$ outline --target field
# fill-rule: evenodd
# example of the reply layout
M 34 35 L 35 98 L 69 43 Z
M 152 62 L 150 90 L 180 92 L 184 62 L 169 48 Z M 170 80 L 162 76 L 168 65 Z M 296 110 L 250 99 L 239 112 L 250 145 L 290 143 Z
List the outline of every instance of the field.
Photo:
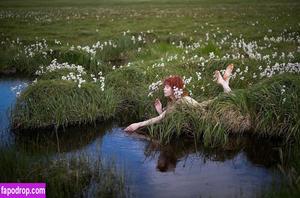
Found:
M 254 132 L 264 135 L 291 137 L 297 137 L 299 129 L 299 94 L 300 24 L 298 20 L 300 13 L 300 7 L 298 1 L 228 1 L 142 1 L 89 1 L 85 2 L 77 1 L 1 1 L 0 20 L 1 26 L 0 67 L 1 73 L 5 75 L 20 74 L 29 76 L 34 79 L 27 89 L 19 96 L 17 104 L 13 111 L 12 123 L 15 129 L 56 128 L 63 126 L 109 120 L 136 121 L 154 116 L 153 101 L 158 97 L 166 104 L 159 86 L 165 77 L 171 75 L 182 75 L 191 96 L 201 101 L 219 96 L 217 104 L 212 109 L 210 115 L 200 120 L 198 125 L 192 129 L 205 136 L 209 143 L 215 142 L 216 134 L 221 135 L 221 142 L 226 138 L 226 132 L 231 130 L 221 118 L 221 122 L 212 121 L 212 117 L 219 117 L 230 108 L 237 115 L 250 116 Z M 213 81 L 214 70 L 223 70 L 230 63 L 234 63 L 235 69 L 231 82 L 231 86 L 236 94 L 224 95 L 221 88 Z M 164 134 L 159 135 L 163 141 L 168 141 L 174 134 L 163 128 Z M 207 135 L 202 131 L 211 131 Z
M 281 170 L 288 178 L 290 184 L 279 192 L 270 193 L 270 197 L 288 195 L 297 197 L 300 191 L 299 183 L 300 97 L 300 2 L 296 0 L 268 0 L 264 1 L 252 0 L 119 0 L 88 0 L 84 1 L 70 0 L 37 1 L 33 0 L 0 0 L 0 76 L 25 76 L 32 81 L 21 94 L 16 86 L 17 102 L 12 109 L 11 125 L 14 130 L 58 129 L 70 126 L 100 122 L 118 121 L 122 127 L 131 122 L 143 120 L 157 115 L 153 107 L 154 100 L 159 97 L 165 106 L 168 102 L 163 96 L 161 84 L 164 78 L 170 75 L 179 75 L 183 77 L 190 95 L 199 102 L 215 98 L 206 112 L 188 108 L 178 108 L 164 122 L 146 129 L 149 135 L 157 139 L 163 144 L 167 144 L 173 140 L 189 136 L 201 141 L 207 146 L 212 147 L 226 144 L 229 135 L 246 133 L 266 137 L 282 139 L 287 148 L 281 156 L 282 162 Z M 231 82 L 232 94 L 225 94 L 212 78 L 215 70 L 223 71 L 230 62 L 235 65 Z M 1 164 L 8 174 L 2 176 L 2 180 L 15 179 L 23 175 L 30 166 L 25 163 L 28 158 L 24 157 L 24 164 L 14 175 L 9 167 L 14 163 L 16 152 L 5 154 L 7 164 Z M 91 168 L 85 177 L 78 181 L 78 188 L 84 188 L 91 180 L 90 174 L 95 174 L 97 179 L 104 177 L 116 177 L 109 175 L 99 176 L 98 172 Z M 63 161 L 61 167 L 54 167 L 53 173 L 61 176 L 66 165 Z M 124 181 L 117 176 L 115 189 L 123 189 Z M 64 180 L 68 193 L 77 194 L 71 187 L 71 181 Z M 243 125 L 242 117 L 247 117 L 251 122 L 250 128 Z M 74 171 L 80 172 L 80 161 L 74 161 Z M 47 171 L 47 167 L 41 164 L 35 169 Z M 40 177 L 24 179 L 37 181 L 43 177 L 42 171 Z M 50 175 L 50 184 L 55 186 L 56 180 Z M 112 195 L 116 192 L 108 190 Z

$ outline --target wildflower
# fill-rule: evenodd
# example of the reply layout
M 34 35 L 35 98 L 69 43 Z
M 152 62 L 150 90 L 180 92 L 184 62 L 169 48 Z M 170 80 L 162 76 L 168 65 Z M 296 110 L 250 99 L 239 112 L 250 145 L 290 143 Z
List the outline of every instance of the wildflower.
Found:
M 182 93 L 183 95 L 183 90 L 178 88 L 175 86 L 173 88 L 174 95 L 176 99 L 182 98 L 181 97 Z
M 155 82 L 150 85 L 149 84 L 148 90 L 149 88 L 149 92 L 148 96 L 152 96 L 154 92 L 155 92 L 160 88 L 158 87 L 162 85 L 162 81 L 160 80 L 156 82 Z
M 186 78 L 184 75 L 183 79 L 185 84 L 189 84 L 191 82 L 192 78 L 192 75 L 190 78 Z
M 140 34 L 138 37 L 138 41 L 142 41 L 142 38 Z
M 197 80 L 201 80 L 202 79 L 201 74 L 201 72 L 196 72 L 197 78 Z
M 285 90 L 286 86 L 284 84 L 281 89 L 281 95 L 282 95 L 287 91 Z
M 283 98 L 282 100 L 282 104 L 284 104 L 286 102 L 286 98 Z
M 211 59 L 215 58 L 215 56 L 214 52 L 210 52 L 209 55 L 210 60 Z

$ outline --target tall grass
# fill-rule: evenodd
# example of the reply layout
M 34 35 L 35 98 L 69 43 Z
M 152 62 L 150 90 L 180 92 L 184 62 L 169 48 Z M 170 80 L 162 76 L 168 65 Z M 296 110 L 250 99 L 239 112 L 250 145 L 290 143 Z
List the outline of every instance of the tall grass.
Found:
M 117 117 L 118 117 L 122 120 L 126 121 L 139 119 L 144 116 L 149 108 L 145 108 L 151 103 L 149 98 L 147 97 L 148 89 L 146 81 L 146 77 L 145 72 L 139 68 L 135 67 L 125 67 L 120 69 L 119 69 L 108 74 L 106 79 L 106 83 L 107 87 L 111 87 L 118 94 L 120 99 L 120 103 L 118 103 L 117 113 Z
M 112 89 L 108 89 L 104 92 L 102 92 L 97 84 L 91 83 L 86 83 L 79 89 L 75 83 L 69 81 L 55 80 L 41 80 L 34 85 L 29 87 L 17 100 L 12 116 L 13 128 L 18 129 L 32 128 L 49 127 L 56 127 L 95 122 L 97 120 L 106 120 L 113 117 L 117 108 L 118 100 Z
M 150 135 L 159 139 L 160 143 L 167 144 L 175 139 L 186 138 L 186 137 L 193 138 L 197 141 L 202 140 L 205 146 L 219 146 L 226 143 L 227 138 L 226 129 L 222 124 L 215 119 L 209 111 L 207 105 L 197 109 L 196 108 L 185 105 L 181 106 L 177 106 L 176 109 L 169 113 L 166 117 L 161 124 L 154 126 L 149 127 Z
M 186 135 L 194 137 L 197 139 L 202 138 L 206 145 L 214 146 L 226 143 L 228 134 L 232 133 L 237 134 L 241 134 L 245 132 L 255 133 L 261 136 L 275 136 L 284 138 L 287 141 L 291 139 L 295 139 L 299 142 L 299 101 L 299 82 L 299 78 L 295 75 L 284 74 L 268 79 L 254 86 L 247 90 L 238 90 L 234 91 L 230 94 L 221 94 L 216 98 L 210 101 L 197 109 L 193 107 L 177 107 L 175 111 L 167 115 L 167 117 L 159 126 L 150 127 L 150 135 L 157 137 L 162 143 L 168 143 L 173 139 Z M 282 89 L 283 85 L 285 88 L 284 94 Z
M 299 117 L 300 107 L 299 99 L 300 87 L 300 81 L 298 75 L 281 75 L 276 77 L 266 80 L 254 86 L 248 94 L 249 102 L 249 108 L 252 115 L 253 125 L 255 131 L 260 134 L 273 135 L 277 135 L 285 137 L 287 140 L 291 137 L 297 137 L 299 140 L 299 133 L 300 121 Z

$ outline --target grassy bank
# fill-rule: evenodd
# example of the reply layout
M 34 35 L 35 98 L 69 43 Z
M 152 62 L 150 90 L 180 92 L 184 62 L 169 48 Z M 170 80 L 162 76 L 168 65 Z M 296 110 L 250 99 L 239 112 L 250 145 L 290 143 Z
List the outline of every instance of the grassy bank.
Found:
M 96 122 L 98 120 L 106 120 L 112 118 L 116 111 L 117 105 L 117 101 L 112 90 L 101 91 L 97 85 L 85 83 L 80 89 L 73 83 L 68 81 L 54 80 L 46 80 L 29 87 L 18 100 L 13 116 L 14 129 L 23 128 L 30 129 L 47 127 L 56 128 L 63 126 L 78 124 L 83 124 Z
M 229 134 L 255 133 L 259 136 L 266 137 L 282 137 L 287 142 L 293 139 L 299 140 L 299 115 L 300 107 L 299 103 L 300 83 L 298 75 L 291 75 L 284 74 L 268 79 L 263 80 L 246 90 L 242 89 L 234 91 L 230 94 L 221 94 L 216 98 L 203 107 L 197 109 L 186 106 L 178 106 L 176 110 L 166 117 L 167 120 L 156 126 L 149 127 L 152 136 L 156 137 L 162 142 L 168 143 L 175 138 L 179 138 L 186 136 L 196 137 L 196 139 L 202 139 L 206 145 L 214 146 L 226 143 Z

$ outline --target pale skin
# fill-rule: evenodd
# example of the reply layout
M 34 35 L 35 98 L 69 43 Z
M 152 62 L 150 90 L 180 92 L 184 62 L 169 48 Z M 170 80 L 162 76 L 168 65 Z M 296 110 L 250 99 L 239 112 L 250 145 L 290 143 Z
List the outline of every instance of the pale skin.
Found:
M 163 111 L 162 104 L 159 99 L 155 99 L 154 106 L 156 110 L 159 115 L 150 119 L 140 122 L 134 123 L 125 128 L 124 131 L 129 132 L 133 132 L 138 129 L 142 127 L 158 123 L 162 120 L 163 120 L 166 115 L 166 110 Z M 233 64 L 229 64 L 231 65 L 228 65 L 223 76 L 223 78 L 221 75 L 219 71 L 215 71 L 215 78 L 216 82 L 222 86 L 225 93 L 229 93 L 231 90 L 229 86 L 229 81 L 233 68 Z M 164 90 L 164 96 L 168 98 L 173 102 L 174 102 L 179 99 L 175 98 L 173 90 L 171 86 L 167 84 L 164 87 L 163 92 Z

